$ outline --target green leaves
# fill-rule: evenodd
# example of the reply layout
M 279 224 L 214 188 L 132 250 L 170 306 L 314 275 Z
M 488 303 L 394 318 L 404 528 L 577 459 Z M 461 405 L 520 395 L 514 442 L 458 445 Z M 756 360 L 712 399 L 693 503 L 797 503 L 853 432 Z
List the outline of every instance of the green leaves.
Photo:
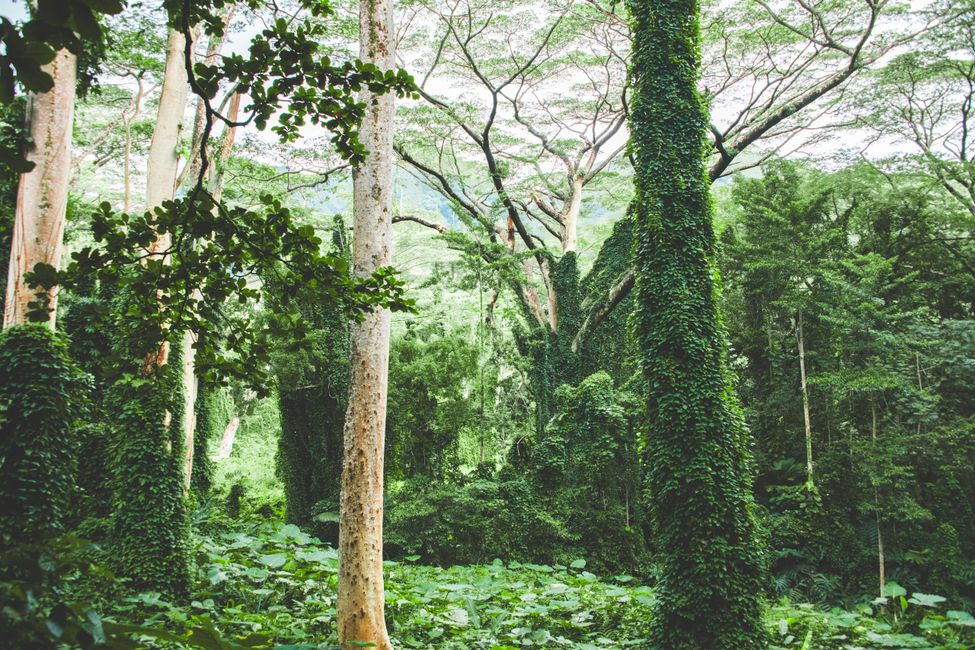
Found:
M 116 650 L 148 646 L 159 641 L 176 650 L 263 648 L 312 650 L 336 645 L 335 606 L 338 567 L 335 549 L 278 524 L 236 522 L 232 531 L 219 532 L 227 522 L 219 519 L 208 523 L 209 534 L 198 534 L 194 598 L 189 605 L 163 599 L 158 593 L 145 593 L 110 605 L 102 617 L 84 606 L 62 603 L 43 613 L 44 637 L 87 647 L 91 638 Z M 652 588 L 627 580 L 617 585 L 565 566 L 494 562 L 490 564 L 444 567 L 386 562 L 386 612 L 397 647 L 409 650 L 487 648 L 565 648 L 571 650 L 647 647 L 646 621 L 656 602 Z M 963 610 L 941 611 L 912 601 L 929 601 L 940 597 L 914 593 L 906 610 L 893 616 L 865 605 L 855 612 L 838 609 L 826 611 L 812 605 L 781 602 L 770 609 L 764 624 L 764 635 L 777 649 L 818 650 L 843 646 L 866 650 L 965 647 L 975 642 L 975 618 Z M 90 559 L 77 566 L 65 561 L 59 547 L 48 552 L 58 572 L 84 570 Z M 7 624 L 14 608 L 4 599 L 0 620 Z M 269 568 L 266 558 L 285 558 L 278 568 Z M 223 577 L 215 584 L 210 579 L 216 568 Z M 9 583 L 0 582 L 0 597 L 4 597 Z
M 255 304 L 264 297 L 258 278 L 274 278 L 274 286 L 286 302 L 311 283 L 343 313 L 355 318 L 377 306 L 406 311 L 412 304 L 404 295 L 404 288 L 393 270 L 385 267 L 366 279 L 352 276 L 346 259 L 321 252 L 321 241 L 310 227 L 297 224 L 290 211 L 272 196 L 263 196 L 261 205 L 255 209 L 215 206 L 207 192 L 168 202 L 154 212 L 134 215 L 114 212 L 105 202 L 92 217 L 92 231 L 96 244 L 74 253 L 72 261 L 61 273 L 37 272 L 31 278 L 44 290 L 58 284 L 69 287 L 85 285 L 97 277 L 101 284 L 127 296 L 125 313 L 100 313 L 105 328 L 112 319 L 122 319 L 136 349 L 132 350 L 133 358 L 140 358 L 156 349 L 164 338 L 189 330 L 197 332 L 196 370 L 209 380 L 220 382 L 232 377 L 244 380 L 263 394 L 268 386 L 266 373 L 271 350 L 265 339 L 269 326 L 260 327 L 247 310 L 233 309 L 230 304 Z M 278 334 L 285 340 L 302 339 L 308 328 L 292 309 L 271 317 Z M 147 251 L 159 233 L 170 233 L 172 246 L 156 254 Z
M 287 554 L 279 553 L 261 556 L 259 559 L 260 563 L 266 566 L 274 569 L 282 567 L 287 561 Z
M 884 586 L 884 596 L 888 598 L 899 598 L 906 595 L 907 591 L 899 584 L 893 581 L 888 581 Z
M 122 0 L 36 0 L 31 20 L 20 26 L 15 26 L 5 18 L 0 18 L 0 38 L 5 50 L 0 56 L 0 102 L 7 103 L 13 100 L 16 84 L 22 85 L 27 91 L 41 93 L 49 91 L 53 86 L 53 78 L 41 68 L 53 60 L 56 51 L 65 48 L 77 55 L 86 50 L 98 52 L 103 45 L 103 34 L 99 21 L 102 15 L 118 14 L 123 8 Z

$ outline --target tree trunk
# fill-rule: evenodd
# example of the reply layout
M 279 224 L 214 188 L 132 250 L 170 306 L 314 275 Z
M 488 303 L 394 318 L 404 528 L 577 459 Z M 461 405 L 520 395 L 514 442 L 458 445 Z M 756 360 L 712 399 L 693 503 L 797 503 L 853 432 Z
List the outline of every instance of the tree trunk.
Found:
M 142 98 L 144 91 L 142 76 L 140 74 L 136 76 L 137 91 L 132 104 L 132 114 L 126 113 L 123 119 L 125 127 L 125 144 L 123 160 L 123 174 L 124 196 L 123 210 L 126 214 L 131 212 L 131 171 L 132 123 L 138 116 L 141 110 Z
M 185 485 L 188 491 L 192 479 L 194 444 L 194 438 L 196 431 L 196 401 L 198 397 L 199 378 L 195 374 L 195 359 L 196 351 L 194 346 L 197 336 L 188 330 L 183 336 L 182 345 L 184 405 L 184 417 L 183 422 L 185 463 Z M 208 188 L 215 203 L 221 201 L 223 185 L 223 169 L 232 150 L 237 126 L 227 125 L 221 137 L 214 157 L 207 172 Z M 234 91 L 226 118 L 232 122 L 237 120 L 241 94 Z M 190 184 L 197 182 L 193 176 L 188 176 Z M 194 298 L 200 298 L 200 293 L 196 292 Z M 199 174 L 199 165 L 194 173 Z M 201 146 L 202 142 L 197 142 L 196 147 Z M 195 156 L 197 151 L 190 154 Z
M 189 91 L 189 87 L 184 59 L 185 38 L 181 32 L 172 29 L 169 35 L 165 68 L 155 125 L 148 154 L 146 210 L 153 210 L 174 197 L 177 165 L 179 159 L 178 148 Z M 163 251 L 169 247 L 169 234 L 159 236 L 152 248 L 156 251 Z
M 634 327 L 645 386 L 642 391 L 647 415 L 644 458 L 649 501 L 660 568 L 655 607 L 647 628 L 647 647 L 675 650 L 760 650 L 768 645 L 762 618 L 763 556 L 753 512 L 748 437 L 731 383 L 726 354 L 727 344 L 720 324 L 714 268 L 715 242 L 712 199 L 706 173 L 708 117 L 697 87 L 700 64 L 700 3 L 696 0 L 627 0 L 633 35 L 633 91 L 630 118 L 635 190 L 634 256 L 636 271 Z
M 382 555 L 384 435 L 385 429 L 391 312 L 377 309 L 351 325 L 350 386 L 348 408 L 345 421 L 339 533 L 339 579 L 337 609 L 339 640 L 344 650 L 352 650 L 371 643 L 381 650 L 392 649 L 385 624 Z M 391 93 L 377 97 L 365 90 L 362 98 L 367 107 L 359 135 L 366 150 L 366 161 L 353 173 L 354 197 L 353 268 L 357 276 L 366 276 L 391 261 L 392 184 L 394 97 Z M 394 67 L 395 38 L 392 0 L 362 0 L 359 7 L 360 58 L 387 71 Z
M 571 185 L 569 199 L 561 215 L 563 221 L 562 236 L 562 247 L 564 252 L 576 251 L 578 244 L 578 221 L 581 210 L 584 176 L 581 172 L 574 171 L 570 177 Z
M 881 527 L 879 490 L 875 485 L 874 489 L 875 495 L 875 519 L 877 539 L 879 582 L 879 592 L 880 598 L 885 598 L 885 558 L 883 540 Z M 877 430 L 877 416 L 875 403 L 871 402 L 871 430 L 872 440 L 874 444 L 874 454 L 876 454 Z
M 181 356 L 182 366 L 182 380 L 184 404 L 182 423 L 182 428 L 184 435 L 184 464 L 184 488 L 187 492 L 190 487 L 194 456 L 194 438 L 196 427 L 196 419 L 195 406 L 198 393 L 199 380 L 195 375 L 195 350 L 193 346 L 197 337 L 190 331 L 183 333 Z
M 32 144 L 27 153 L 27 159 L 36 165 L 31 171 L 21 175 L 18 189 L 7 280 L 3 328 L 28 322 L 29 303 L 36 299 L 36 291 L 26 284 L 25 276 L 38 262 L 59 268 L 63 245 L 70 166 L 73 110 L 76 81 L 76 56 L 61 49 L 44 69 L 54 80 L 54 87 L 47 93 L 29 95 L 27 117 Z M 49 327 L 55 327 L 57 294 L 53 288 L 49 294 Z
M 219 461 L 227 458 L 231 455 L 237 430 L 240 422 L 239 417 L 235 415 L 230 420 L 221 438 L 221 442 L 216 453 L 213 458 L 214 461 Z
M 178 147 L 189 90 L 184 54 L 185 38 L 180 31 L 170 30 L 164 74 L 154 130 L 148 154 L 146 205 L 146 211 L 156 210 L 163 202 L 173 199 L 178 161 Z M 154 366 L 164 366 L 168 358 L 169 342 L 163 342 L 158 351 L 147 356 L 144 363 L 144 371 L 148 374 Z M 150 252 L 168 259 L 171 242 L 170 232 L 159 235 L 149 248 Z
M 810 409 L 807 385 L 802 318 L 802 311 L 799 309 L 796 328 L 796 335 L 799 359 L 805 435 L 807 482 L 807 487 L 812 488 L 814 483 L 812 452 L 812 442 Z

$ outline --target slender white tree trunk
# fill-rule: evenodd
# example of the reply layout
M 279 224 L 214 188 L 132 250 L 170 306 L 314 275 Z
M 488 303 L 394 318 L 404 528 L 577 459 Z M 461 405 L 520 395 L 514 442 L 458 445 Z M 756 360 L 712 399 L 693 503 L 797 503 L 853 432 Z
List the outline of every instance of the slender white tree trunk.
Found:
M 199 382 L 195 374 L 195 351 L 194 344 L 197 337 L 190 331 L 183 333 L 181 358 L 183 367 L 182 380 L 184 403 L 182 426 L 184 434 L 184 445 L 183 449 L 184 457 L 184 490 L 188 491 L 190 486 L 194 456 L 194 441 L 196 422 L 195 404 L 197 399 Z
M 188 330 L 183 337 L 182 344 L 184 407 L 183 429 L 184 433 L 184 486 L 188 491 L 191 481 L 194 457 L 194 440 L 196 429 L 196 403 L 200 381 L 195 372 L 195 359 L 196 351 L 194 346 L 197 336 Z M 222 136 L 213 159 L 208 170 L 208 187 L 215 203 L 219 202 L 222 196 L 223 182 L 223 168 L 232 151 L 236 130 L 236 126 L 227 126 Z M 230 101 L 227 119 L 233 122 L 237 120 L 241 95 L 235 92 Z M 196 183 L 196 178 L 189 176 L 187 181 L 191 184 Z M 201 294 L 197 291 L 195 298 L 200 298 Z M 199 174 L 199 166 L 194 173 Z
M 235 436 L 240 423 L 239 417 L 235 415 L 230 420 L 221 438 L 221 442 L 217 452 L 213 458 L 214 462 L 224 460 L 231 455 L 235 439 Z
M 73 111 L 76 81 L 76 57 L 66 50 L 60 50 L 44 69 L 54 80 L 54 87 L 48 93 L 32 94 L 28 97 L 27 117 L 32 144 L 26 158 L 36 165 L 31 171 L 21 175 L 18 188 L 6 290 L 3 326 L 7 327 L 28 322 L 28 303 L 34 301 L 36 291 L 27 285 L 24 278 L 39 262 L 59 268 L 63 245 L 70 166 Z M 55 327 L 57 292 L 53 289 L 49 296 L 49 327 Z
M 802 316 L 802 311 L 798 310 L 796 335 L 800 367 L 801 388 L 803 408 L 806 457 L 807 484 L 810 488 L 814 485 L 813 456 L 810 409 L 807 382 Z
M 879 592 L 880 598 L 885 598 L 885 587 L 886 577 L 885 556 L 881 526 L 879 491 L 875 485 L 874 489 L 875 495 L 875 519 L 877 538 L 878 566 L 879 576 Z M 878 431 L 876 406 L 871 402 L 871 434 L 874 445 L 874 453 L 876 454 L 877 431 Z
M 390 328 L 390 311 L 376 309 L 351 327 L 350 390 L 345 424 L 339 531 L 339 579 L 337 609 L 339 640 L 344 650 L 352 650 L 366 644 L 385 650 L 392 648 L 385 625 L 382 564 L 384 435 L 386 414 Z M 353 173 L 354 199 L 353 263 L 355 273 L 362 277 L 389 263 L 391 256 L 392 183 L 394 95 L 374 96 L 366 90 L 362 98 L 368 107 L 359 134 L 367 152 L 365 162 Z M 359 6 L 360 58 L 385 70 L 394 68 L 393 0 L 361 0 Z
M 132 131 L 131 127 L 133 122 L 138 116 L 141 111 L 142 101 L 144 90 L 144 84 L 140 73 L 135 78 L 137 86 L 137 90 L 132 102 L 132 109 L 131 114 L 127 113 L 124 115 L 123 120 L 125 127 L 125 146 L 123 160 L 123 171 L 124 197 L 123 210 L 127 213 L 131 212 L 131 165 Z

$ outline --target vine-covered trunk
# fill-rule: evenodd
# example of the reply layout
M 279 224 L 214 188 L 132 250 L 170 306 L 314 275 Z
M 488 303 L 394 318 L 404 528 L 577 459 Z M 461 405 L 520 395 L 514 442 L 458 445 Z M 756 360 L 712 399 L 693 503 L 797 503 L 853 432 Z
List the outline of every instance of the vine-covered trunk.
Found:
M 118 427 L 115 464 L 113 509 L 114 555 L 122 573 L 141 589 L 155 590 L 170 596 L 184 596 L 190 583 L 187 547 L 188 521 L 184 493 L 186 488 L 185 473 L 190 458 L 185 455 L 184 410 L 187 406 L 183 383 L 182 346 L 177 344 L 174 360 L 170 358 L 170 336 L 141 359 L 141 373 L 146 382 L 134 382 L 124 377 L 112 387 L 110 398 Z M 148 155 L 146 210 L 154 210 L 174 196 L 180 131 L 189 89 L 185 67 L 183 34 L 171 29 L 155 126 Z M 171 254 L 171 234 L 159 233 L 148 249 L 166 264 Z M 136 346 L 143 341 L 131 341 Z
M 645 383 L 648 422 L 645 463 L 650 511 L 661 570 L 655 611 L 650 626 L 650 647 L 662 650 L 751 650 L 766 646 L 759 600 L 762 589 L 761 554 L 751 510 L 747 433 L 730 384 L 726 361 L 726 345 L 717 310 L 711 197 L 706 172 L 708 118 L 698 90 L 700 33 L 698 0 L 627 0 L 632 22 L 634 91 L 631 118 L 631 138 L 635 162 L 636 216 L 635 246 L 636 278 L 635 331 Z
M 340 643 L 344 650 L 351 650 L 367 645 L 384 650 L 392 648 L 385 626 L 382 560 L 384 447 L 390 334 L 390 311 L 376 308 L 351 326 L 350 387 L 345 423 L 340 505 L 337 622 Z M 362 99 L 367 106 L 359 134 L 366 151 L 365 161 L 353 172 L 354 218 L 352 254 L 354 273 L 366 277 L 391 261 L 392 183 L 394 97 L 391 93 L 378 96 L 364 90 Z M 384 70 L 393 70 L 395 41 L 392 0 L 361 0 L 359 7 L 360 58 Z
M 73 111 L 76 81 L 76 56 L 61 49 L 44 69 L 53 78 L 54 86 L 49 92 L 29 95 L 27 117 L 32 144 L 27 151 L 27 160 L 35 164 L 34 169 L 20 176 L 11 243 L 3 322 L 4 328 L 28 322 L 29 303 L 36 301 L 36 291 L 25 282 L 25 274 L 33 270 L 36 264 L 46 264 L 59 269 L 63 244 L 70 166 Z M 55 325 L 57 293 L 52 289 L 48 296 L 49 324 L 52 329 Z

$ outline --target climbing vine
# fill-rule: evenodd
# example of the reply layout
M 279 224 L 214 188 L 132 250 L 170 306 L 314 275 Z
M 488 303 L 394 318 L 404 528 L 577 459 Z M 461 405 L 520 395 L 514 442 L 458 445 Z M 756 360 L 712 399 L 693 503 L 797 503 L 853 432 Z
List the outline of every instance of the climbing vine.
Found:
M 174 352 L 169 363 L 157 370 L 157 377 L 149 379 L 130 372 L 118 379 L 108 392 L 107 401 L 112 410 L 115 432 L 112 522 L 113 556 L 120 574 L 128 578 L 136 589 L 157 591 L 170 596 L 183 597 L 189 590 L 188 519 L 181 466 L 183 433 L 181 428 L 183 403 L 180 376 L 179 346 L 172 345 Z
M 533 451 L 540 494 L 560 516 L 575 539 L 579 541 L 581 555 L 587 559 L 591 570 L 607 573 L 638 572 L 643 548 L 642 519 L 639 506 L 640 469 L 636 452 L 635 396 L 615 388 L 609 374 L 600 371 L 586 378 L 577 386 L 562 385 L 556 392 L 557 411 L 546 428 L 546 437 Z
M 70 356 L 65 338 L 44 326 L 30 324 L 6 329 L 0 332 L 0 514 L 0 549 L 28 541 L 35 542 L 59 531 L 65 518 L 76 467 L 77 443 L 74 424 L 84 376 Z
M 286 500 L 286 519 L 290 523 L 316 527 L 316 532 L 335 542 L 335 526 L 316 522 L 315 516 L 324 512 L 337 513 L 342 454 L 342 440 L 349 379 L 349 320 L 341 305 L 329 299 L 327 293 L 313 287 L 306 287 L 293 297 L 289 297 L 283 285 L 274 278 L 268 278 L 266 286 L 271 298 L 269 305 L 278 315 L 297 314 L 309 330 L 301 348 L 279 344 L 270 355 L 277 382 L 281 424 L 281 436 L 278 447 L 277 468 L 284 484 Z M 332 228 L 331 254 L 336 259 L 349 260 L 349 248 L 343 222 L 337 219 Z
M 209 493 L 213 478 L 213 463 L 210 457 L 210 445 L 212 440 L 219 438 L 233 416 L 233 401 L 226 388 L 204 381 L 200 381 L 195 405 L 196 424 L 193 439 L 194 448 L 190 484 L 192 489 L 198 496 L 203 497 Z
M 723 331 L 718 314 L 711 198 L 705 173 L 707 110 L 696 88 L 700 59 L 699 3 L 695 0 L 627 0 L 633 32 L 633 94 L 631 132 L 636 191 L 635 261 L 637 269 L 634 325 L 646 387 L 648 423 L 645 452 L 646 488 L 661 567 L 655 612 L 650 625 L 651 647 L 669 650 L 749 650 L 766 646 L 761 625 L 762 554 L 756 538 L 747 462 L 746 434 L 739 408 L 730 388 Z

